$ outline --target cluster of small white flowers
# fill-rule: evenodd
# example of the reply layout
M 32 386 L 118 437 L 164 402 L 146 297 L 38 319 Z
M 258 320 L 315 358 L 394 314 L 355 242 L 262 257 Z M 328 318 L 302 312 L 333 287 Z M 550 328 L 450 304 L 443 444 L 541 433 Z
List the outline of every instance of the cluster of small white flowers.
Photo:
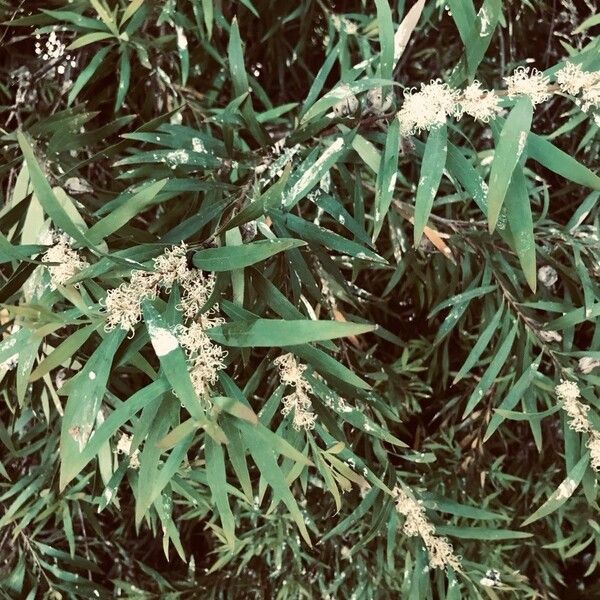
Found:
M 548 88 L 549 84 L 549 78 L 535 68 L 525 67 L 518 67 L 511 76 L 505 78 L 509 98 L 521 96 L 528 96 L 534 105 L 544 102 L 551 97 L 551 93 Z
M 400 122 L 400 131 L 403 136 L 411 135 L 422 130 L 428 130 L 445 124 L 447 116 L 457 116 L 459 112 L 458 104 L 459 98 L 459 92 L 437 79 L 428 84 L 421 84 L 421 88 L 418 92 L 414 87 L 404 92 L 404 102 L 397 116 Z
M 36 36 L 35 51 L 36 55 L 41 55 L 44 61 L 59 59 L 64 55 L 66 47 L 64 43 L 58 38 L 55 31 L 52 31 L 46 40 L 43 49 L 40 40 L 42 35 L 38 34 Z
M 312 390 L 311 386 L 303 375 L 306 370 L 306 365 L 299 364 L 291 353 L 279 357 L 274 360 L 274 364 L 278 366 L 280 379 L 284 385 L 294 387 L 294 392 L 284 397 L 283 402 L 284 406 L 281 412 L 285 417 L 293 411 L 293 425 L 294 429 L 299 430 L 303 428 L 309 430 L 314 428 L 316 420 L 316 416 L 312 410 L 312 403 L 308 395 Z
M 140 465 L 139 457 L 140 453 L 139 449 L 137 449 L 131 454 L 131 448 L 132 438 L 127 434 L 123 433 L 117 442 L 117 446 L 114 453 L 129 455 L 129 466 L 134 469 L 138 469 Z
M 155 298 L 157 294 L 157 288 L 155 279 L 151 274 L 144 271 L 136 270 L 132 272 L 130 282 L 121 284 L 119 287 L 108 290 L 103 303 L 106 315 L 105 331 L 111 331 L 118 327 L 133 334 L 136 324 L 141 320 L 142 312 L 141 305 L 144 300 Z
M 587 415 L 590 407 L 579 401 L 580 391 L 577 383 L 561 379 L 561 383 L 555 387 L 555 393 L 558 399 L 562 404 L 562 408 L 567 414 L 570 420 L 569 427 L 575 431 L 580 432 L 588 432 L 590 429 L 590 424 Z
M 563 68 L 556 73 L 556 80 L 562 92 L 575 96 L 582 95 L 575 100 L 583 112 L 587 112 L 600 107 L 600 71 L 583 71 L 580 65 L 567 62 Z
M 595 471 L 600 471 L 600 433 L 595 430 L 587 415 L 590 407 L 579 401 L 580 391 L 577 383 L 571 381 L 561 380 L 561 383 L 555 387 L 555 393 L 569 419 L 569 428 L 580 433 L 587 433 L 589 437 L 586 445 L 590 451 L 591 466 Z
M 60 75 L 64 74 L 68 66 L 75 67 L 77 63 L 71 54 L 65 54 L 66 50 L 65 44 L 60 40 L 55 31 L 51 31 L 43 45 L 42 45 L 40 33 L 36 35 L 35 51 L 36 55 L 41 56 L 42 60 L 49 62 L 50 61 L 54 62 L 58 61 L 61 63 L 56 66 L 56 72 Z
M 393 491 L 396 505 L 396 511 L 405 517 L 403 531 L 408 537 L 420 536 L 427 549 L 431 568 L 444 568 L 448 566 L 456 569 L 460 568 L 460 562 L 447 538 L 435 535 L 435 528 L 426 518 L 424 507 L 397 486 Z
M 499 96 L 492 90 L 485 90 L 481 88 L 481 83 L 476 80 L 465 88 L 459 101 L 460 113 L 460 117 L 464 113 L 468 114 L 476 120 L 486 123 L 497 115 L 501 110 L 499 103 Z
M 210 340 L 206 333 L 206 329 L 222 324 L 224 320 L 218 317 L 212 317 L 205 312 L 197 322 L 193 322 L 188 326 L 179 325 L 175 332 L 180 345 L 184 348 L 188 359 L 190 378 L 198 397 L 208 403 L 208 391 L 217 381 L 219 371 L 225 368 L 224 359 L 227 354 L 223 348 Z
M 172 340 L 175 344 L 179 343 L 186 353 L 188 360 L 188 371 L 194 388 L 199 397 L 208 405 L 208 392 L 210 387 L 216 383 L 219 370 L 224 369 L 225 350 L 210 340 L 206 333 L 207 329 L 223 324 L 224 319 L 214 316 L 214 309 L 205 306 L 214 289 L 215 281 L 214 274 L 205 274 L 198 269 L 189 269 L 187 262 L 187 245 L 183 244 L 165 250 L 161 255 L 153 260 L 153 271 L 134 270 L 129 281 L 108 292 L 104 302 L 106 317 L 105 329 L 109 331 L 117 327 L 132 332 L 142 317 L 142 301 L 155 298 L 161 289 L 169 292 L 176 282 L 181 288 L 181 299 L 176 308 L 192 321 L 189 325 L 179 325 L 175 330 L 176 337 Z
M 150 271 L 134 270 L 129 281 L 114 289 L 108 291 L 104 303 L 106 314 L 106 322 L 105 329 L 109 331 L 117 327 L 132 332 L 135 326 L 141 319 L 141 305 L 144 300 L 155 298 L 162 287 L 168 292 L 176 281 L 182 288 L 182 295 L 181 302 L 177 308 L 184 312 L 185 316 L 191 318 L 195 317 L 211 295 L 215 281 L 213 274 L 205 275 L 199 270 L 187 268 L 187 247 L 185 243 L 168 249 L 161 255 L 153 260 L 154 269 Z
M 486 123 L 501 111 L 498 94 L 494 91 L 482 89 L 481 83 L 476 80 L 463 90 L 454 89 L 439 80 L 434 80 L 427 84 L 421 84 L 420 91 L 413 88 L 405 90 L 403 107 L 397 114 L 400 124 L 401 134 L 406 137 L 424 130 L 428 131 L 445 123 L 448 117 L 460 118 L 465 113 L 477 120 Z M 567 62 L 565 66 L 556 73 L 556 80 L 562 92 L 581 96 L 575 100 L 582 111 L 587 112 L 600 108 L 600 71 L 590 72 L 583 71 L 580 66 Z M 506 94 L 511 99 L 522 96 L 528 96 L 534 105 L 547 101 L 555 90 L 550 84 L 547 76 L 535 68 L 521 66 L 505 79 L 507 86 Z M 348 100 L 343 100 L 334 107 L 334 112 L 349 112 Z M 600 125 L 600 114 L 595 114 L 594 118 Z M 354 96 L 352 102 L 359 103 Z
M 52 232 L 49 232 L 49 239 L 53 245 L 44 253 L 41 260 L 45 263 L 54 263 L 47 266 L 53 289 L 55 289 L 59 286 L 63 286 L 74 276 L 89 265 L 71 245 L 72 241 L 70 237 L 64 233 Z
M 26 67 L 21 66 L 12 73 L 11 77 L 13 81 L 17 86 L 17 89 L 15 93 L 15 99 L 14 106 L 18 107 L 22 105 L 32 105 L 36 103 L 38 96 L 38 94 L 32 74 Z
M 567 414 L 570 420 L 569 427 L 575 431 L 580 432 L 588 432 L 590 429 L 590 424 L 587 415 L 590 407 L 579 401 L 580 391 L 577 383 L 561 379 L 561 383 L 555 387 L 555 393 L 558 399 L 562 404 L 562 408 Z

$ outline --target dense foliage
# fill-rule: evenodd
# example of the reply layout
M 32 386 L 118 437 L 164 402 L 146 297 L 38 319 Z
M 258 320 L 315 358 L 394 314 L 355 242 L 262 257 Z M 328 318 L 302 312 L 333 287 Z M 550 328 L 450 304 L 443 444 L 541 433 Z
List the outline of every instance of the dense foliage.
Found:
M 298 0 L 0 0 L 0 490 L 0 595 L 4 598 L 600 598 L 600 530 L 597 477 L 600 466 L 600 266 L 599 211 L 600 41 L 594 3 L 491 0 Z

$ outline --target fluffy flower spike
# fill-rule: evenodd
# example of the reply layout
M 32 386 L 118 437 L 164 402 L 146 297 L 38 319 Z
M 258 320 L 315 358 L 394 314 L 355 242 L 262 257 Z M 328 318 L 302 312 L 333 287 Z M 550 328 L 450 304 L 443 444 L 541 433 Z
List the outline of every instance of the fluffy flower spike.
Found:
M 49 240 L 53 245 L 46 251 L 41 260 L 45 263 L 56 263 L 46 266 L 50 275 L 52 287 L 55 289 L 59 286 L 63 286 L 74 276 L 90 264 L 82 258 L 77 251 L 72 248 L 72 240 L 67 234 L 54 232 L 49 232 Z
M 529 97 L 534 105 L 541 103 L 549 99 L 551 95 L 548 88 L 549 80 L 546 76 L 535 68 L 523 67 L 518 67 L 511 76 L 504 78 L 508 87 L 508 96 L 512 98 L 525 95 Z
M 316 421 L 316 416 L 312 411 L 312 404 L 308 394 L 313 390 L 310 385 L 303 375 L 306 370 L 306 365 L 299 364 L 291 353 L 288 353 L 279 357 L 274 360 L 274 364 L 279 367 L 279 374 L 281 382 L 285 385 L 295 388 L 293 392 L 283 398 L 283 402 L 284 406 L 281 412 L 285 417 L 293 411 L 293 427 L 297 430 L 303 429 L 308 430 L 313 429 Z
M 407 136 L 423 130 L 427 130 L 444 125 L 448 116 L 455 116 L 459 114 L 458 102 L 459 96 L 458 92 L 439 80 L 435 80 L 428 84 L 421 84 L 421 88 L 418 92 L 413 89 L 405 91 L 404 103 L 397 115 L 400 122 L 400 128 L 402 136 Z
M 403 528 L 404 533 L 409 537 L 420 536 L 427 549 L 431 568 L 440 568 L 451 567 L 455 569 L 460 568 L 460 561 L 454 553 L 452 546 L 445 537 L 436 536 L 434 526 L 427 520 L 424 507 L 397 486 L 393 491 L 395 495 L 396 511 L 405 517 L 405 522 Z

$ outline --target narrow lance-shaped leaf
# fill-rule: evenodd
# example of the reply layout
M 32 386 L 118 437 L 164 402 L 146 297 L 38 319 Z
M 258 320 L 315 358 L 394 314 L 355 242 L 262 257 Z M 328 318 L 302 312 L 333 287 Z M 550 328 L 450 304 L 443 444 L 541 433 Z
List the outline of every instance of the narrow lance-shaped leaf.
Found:
M 61 466 L 60 471 L 60 490 L 64 489 L 72 475 L 69 471 L 69 465 L 72 460 L 77 462 L 77 456 L 88 441 L 104 396 L 112 362 L 115 353 L 125 336 L 125 331 L 118 329 L 108 333 L 96 350 L 77 375 L 77 379 L 68 398 L 62 423 L 60 447 Z
M 378 174 L 376 183 L 375 206 L 375 212 L 373 240 L 376 240 L 380 232 L 386 215 L 391 203 L 397 177 L 399 145 L 400 147 L 399 119 L 393 119 L 388 129 L 385 147 Z
M 211 328 L 206 333 L 212 340 L 224 345 L 238 347 L 280 347 L 350 336 L 370 332 L 376 328 L 372 325 L 334 321 L 298 320 L 289 321 L 273 319 L 258 319 L 251 321 L 238 321 Z
M 415 212 L 414 241 L 415 247 L 419 244 L 432 209 L 434 199 L 438 190 L 445 165 L 447 152 L 447 128 L 445 124 L 431 130 L 426 143 L 417 190 L 415 204 Z
M 233 549 L 235 542 L 235 520 L 229 504 L 226 488 L 227 483 L 223 450 L 221 445 L 214 442 L 211 438 L 207 438 L 205 444 L 206 471 L 208 484 L 212 493 L 212 497 L 219 515 L 225 536 L 231 549 Z
M 219 272 L 232 271 L 249 266 L 264 260 L 280 252 L 305 245 L 304 241 L 292 239 L 279 239 L 277 240 L 262 240 L 237 246 L 226 246 L 201 250 L 195 253 L 192 260 L 195 267 L 208 271 Z
M 546 502 L 524 521 L 522 525 L 524 527 L 543 517 L 547 516 L 562 506 L 572 495 L 578 486 L 582 479 L 589 461 L 589 454 L 587 451 L 569 472 L 567 476 L 555 491 L 551 495 Z
M 503 127 L 495 152 L 491 167 L 487 199 L 489 231 L 493 232 L 496 226 L 515 167 L 519 164 L 521 155 L 525 149 L 533 115 L 533 107 L 531 101 L 527 96 L 522 96 L 517 102 L 511 111 Z
M 515 249 L 528 284 L 532 291 L 535 292 L 537 280 L 536 273 L 536 254 L 532 213 L 525 178 L 521 170 L 515 170 L 505 200 L 508 222 L 513 237 Z
M 28 168 L 30 178 L 35 194 L 47 215 L 48 215 L 56 227 L 63 231 L 85 246 L 89 245 L 88 241 L 85 235 L 75 224 L 58 200 L 39 165 L 34 153 L 33 149 L 23 133 L 19 130 L 16 135 Z

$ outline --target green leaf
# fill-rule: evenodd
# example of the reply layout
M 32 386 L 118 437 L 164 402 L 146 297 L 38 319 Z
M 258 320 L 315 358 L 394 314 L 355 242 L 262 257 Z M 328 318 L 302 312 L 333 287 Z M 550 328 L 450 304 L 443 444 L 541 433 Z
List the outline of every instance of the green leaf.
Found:
M 526 532 L 492 528 L 478 527 L 462 527 L 446 525 L 436 527 L 436 534 L 465 539 L 486 540 L 501 540 L 522 539 L 532 537 L 533 534 Z
M 33 149 L 22 132 L 18 130 L 17 138 L 23 154 L 28 169 L 31 182 L 36 196 L 46 213 L 57 228 L 63 231 L 79 242 L 86 246 L 90 245 L 84 233 L 76 225 L 58 200 L 46 178 L 35 157 Z
M 185 354 L 173 332 L 173 328 L 167 321 L 164 316 L 160 315 L 150 301 L 144 301 L 143 306 L 143 312 L 147 330 L 156 355 L 159 359 L 162 368 L 163 374 L 172 386 L 174 392 L 190 414 L 202 427 L 206 427 L 208 423 L 201 401 L 196 394 L 189 375 Z
M 426 143 L 417 190 L 415 204 L 414 229 L 414 246 L 418 246 L 432 209 L 434 199 L 437 193 L 445 166 L 447 151 L 447 128 L 445 124 L 431 130 Z
M 569 472 L 567 476 L 560 485 L 551 495 L 546 502 L 523 522 L 522 528 L 550 514 L 555 511 L 567 502 L 577 488 L 585 473 L 589 460 L 589 454 L 587 451 Z
M 128 51 L 124 48 L 121 54 L 119 66 L 119 80 L 115 102 L 115 112 L 121 108 L 125 99 L 127 93 L 129 89 L 131 70 L 131 64 Z
M 508 357 L 518 330 L 518 325 L 516 322 L 510 331 L 503 340 L 499 347 L 496 351 L 493 359 L 476 386 L 469 399 L 467 405 L 463 414 L 463 418 L 472 412 L 472 411 L 482 399 L 487 390 L 491 387 Z
M 376 241 L 391 203 L 397 177 L 398 163 L 398 156 L 400 144 L 400 138 L 399 127 L 400 123 L 398 119 L 393 119 L 387 133 L 385 147 L 377 176 L 375 199 L 375 207 L 373 240 Z
M 382 78 L 391 80 L 394 63 L 394 28 L 392 16 L 388 0 L 375 0 L 377 15 L 377 19 L 380 47 L 380 51 L 379 74 Z
M 110 46 L 106 46 L 98 51 L 87 66 L 81 72 L 71 88 L 67 100 L 67 105 L 70 106 L 73 102 L 79 93 L 85 86 L 92 77 L 107 55 L 110 50 Z
M 525 177 L 520 169 L 514 171 L 505 200 L 508 222 L 514 241 L 514 249 L 517 254 L 529 287 L 535 294 L 537 281 L 536 256 L 535 242 L 533 228 L 533 219 Z
M 40 363 L 32 373 L 29 379 L 30 382 L 36 381 L 54 369 L 69 361 L 75 352 L 85 343 L 92 333 L 96 330 L 97 326 L 94 324 L 77 330 L 68 337 Z
M 283 197 L 281 204 L 282 208 L 288 210 L 295 206 L 300 200 L 304 198 L 338 160 L 346 153 L 352 134 L 349 136 L 339 136 L 332 141 L 326 140 L 329 144 L 316 161 L 311 157 L 307 158 L 298 168 L 293 174 L 294 183 L 287 193 Z
M 250 87 L 244 64 L 244 59 L 237 17 L 234 17 L 231 24 L 228 49 L 229 68 L 235 97 L 238 97 L 248 92 Z M 241 110 L 247 125 L 254 138 L 263 146 L 268 145 L 268 139 L 258 122 L 250 97 L 243 103 Z
M 312 548 L 312 544 L 301 512 L 296 501 L 289 488 L 284 475 L 276 460 L 271 447 L 263 443 L 262 439 L 246 428 L 245 431 L 244 439 L 252 457 L 257 466 L 260 471 L 261 475 L 273 489 L 274 495 L 282 500 L 288 509 L 298 528 L 301 535 L 308 545 Z
M 543 353 L 540 353 L 536 359 L 531 364 L 521 375 L 502 402 L 492 417 L 489 423 L 484 436 L 484 442 L 490 438 L 504 420 L 505 418 L 500 411 L 505 410 L 511 410 L 523 396 L 529 388 L 538 371 Z
M 516 103 L 507 118 L 499 138 L 490 170 L 489 187 L 487 197 L 489 231 L 493 232 L 496 226 L 505 197 L 515 168 L 519 162 L 527 144 L 527 138 L 531 125 L 533 113 L 533 107 L 531 101 L 527 96 L 522 96 Z
M 211 491 L 213 501 L 220 518 L 226 540 L 230 549 L 233 550 L 236 541 L 235 534 L 235 519 L 228 501 L 226 475 L 223 449 L 221 445 L 214 442 L 211 438 L 207 438 L 205 442 L 205 448 L 206 470 L 208 484 Z
M 242 347 L 283 347 L 311 342 L 358 335 L 373 331 L 376 326 L 346 322 L 309 320 L 295 320 L 291 321 L 272 319 L 257 319 L 252 321 L 246 321 L 234 322 L 211 328 L 207 331 L 207 335 L 214 341 L 227 346 Z
M 110 413 L 94 432 L 80 453 L 72 455 L 68 463 L 61 467 L 61 489 L 64 489 L 99 452 L 102 447 L 115 433 L 137 413 L 171 388 L 165 379 L 159 379 L 138 391 Z
M 120 23 L 121 29 L 125 23 L 133 16 L 142 5 L 145 0 L 131 0 L 131 1 L 123 13 Z
M 553 144 L 542 137 L 530 132 L 527 139 L 527 153 L 529 157 L 566 179 L 595 190 L 600 190 L 600 177 L 569 154 L 557 148 Z
M 489 343 L 497 329 L 504 310 L 504 305 L 501 306 L 478 337 L 476 342 L 462 366 L 452 382 L 456 383 L 459 381 L 475 366 L 484 350 L 487 348 Z
M 301 240 L 289 239 L 279 239 L 277 240 L 262 240 L 238 246 L 227 246 L 202 250 L 194 253 L 192 261 L 195 267 L 208 271 L 219 272 L 225 272 L 244 268 L 262 261 L 278 253 L 307 244 Z
M 122 227 L 130 220 L 156 202 L 156 197 L 168 182 L 167 178 L 162 180 L 145 185 L 135 194 L 105 217 L 93 225 L 88 232 L 88 237 L 96 243 L 104 239 Z
M 61 462 L 60 471 L 60 490 L 64 489 L 69 481 L 74 476 L 70 470 L 71 462 L 78 462 L 78 456 L 88 441 L 95 423 L 104 396 L 113 359 L 117 349 L 125 337 L 125 331 L 118 329 L 108 333 L 101 343 L 76 376 L 76 381 L 71 387 L 71 391 L 68 397 L 61 428 L 60 453 Z
M 92 32 L 83 35 L 72 42 L 67 48 L 69 50 L 74 50 L 99 41 L 114 37 L 113 33 L 103 32 Z

